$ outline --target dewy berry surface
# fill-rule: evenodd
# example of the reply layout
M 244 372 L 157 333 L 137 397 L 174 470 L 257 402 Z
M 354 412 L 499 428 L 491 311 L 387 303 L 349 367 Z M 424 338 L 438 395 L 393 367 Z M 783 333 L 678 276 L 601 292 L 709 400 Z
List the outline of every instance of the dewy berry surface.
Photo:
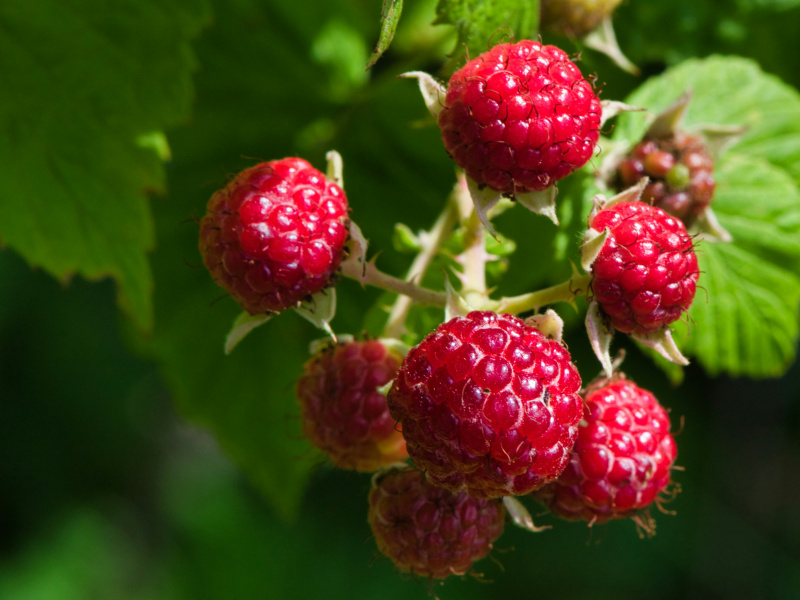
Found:
M 590 222 L 590 227 L 599 232 L 609 229 L 609 236 L 591 268 L 593 277 L 591 287 L 593 296 L 616 329 L 625 333 L 647 334 L 661 330 L 667 325 L 677 320 L 690 306 L 694 298 L 699 275 L 697 259 L 692 240 L 681 221 L 662 210 L 641 202 L 625 202 L 599 211 Z
M 343 190 L 304 160 L 297 158 L 288 158 L 253 166 L 241 172 L 224 188 L 216 192 L 208 202 L 207 213 L 201 222 L 199 247 L 205 263 L 216 283 L 226 290 L 251 314 L 277 312 L 296 305 L 310 295 L 318 292 L 328 286 L 342 259 L 348 235 L 347 224 L 348 205 Z
M 385 396 L 377 390 L 393 379 L 399 368 L 402 358 L 389 350 L 378 340 L 367 340 L 324 347 L 307 362 L 297 385 L 297 394 L 301 409 L 303 432 L 313 444 L 325 452 L 334 464 L 342 468 L 373 472 L 383 466 L 408 459 L 405 442 L 389 412 Z
M 463 492 L 453 492 L 430 484 L 421 471 L 408 468 L 391 470 L 377 476 L 369 496 L 368 520 L 380 551 L 391 559 L 399 571 L 427 577 L 442 579 L 454 574 L 459 575 L 467 573 L 475 562 L 490 553 L 493 542 L 503 533 L 505 510 L 500 501 L 475 498 Z
M 470 61 L 452 76 L 448 85 L 444 105 L 438 118 L 444 145 L 454 160 L 475 181 L 507 195 L 543 190 L 587 163 L 592 156 L 599 134 L 601 104 L 590 83 L 585 80 L 577 67 L 562 50 L 524 39 L 516 44 L 501 44 Z
M 559 479 L 534 493 L 535 497 L 547 504 L 556 515 L 569 520 L 584 520 L 595 523 L 601 523 L 610 519 L 633 516 L 650 506 L 667 487 L 671 479 L 670 473 L 677 454 L 675 441 L 670 433 L 670 421 L 665 410 L 650 392 L 627 380 L 623 379 L 590 387 L 585 399 L 584 419 L 569 464 Z
M 434 483 L 455 491 L 466 490 L 474 496 L 486 498 L 525 494 L 555 479 L 566 466 L 582 412 L 582 402 L 578 394 L 581 384 L 580 377 L 565 347 L 514 316 L 486 311 L 474 311 L 463 317 L 456 317 L 441 325 L 407 355 L 388 395 L 390 412 L 401 424 L 410 456 Z

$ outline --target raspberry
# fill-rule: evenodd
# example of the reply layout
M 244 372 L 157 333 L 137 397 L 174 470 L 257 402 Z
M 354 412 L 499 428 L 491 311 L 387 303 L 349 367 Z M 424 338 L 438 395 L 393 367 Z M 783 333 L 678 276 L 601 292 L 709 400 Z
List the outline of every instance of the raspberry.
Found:
M 574 38 L 582 38 L 599 26 L 602 21 L 612 13 L 621 2 L 621 0 L 541 0 L 541 11 L 540 28 L 544 31 L 563 35 Z
M 216 283 L 225 289 L 251 314 L 278 312 L 296 305 L 310 295 L 319 292 L 329 284 L 342 259 L 347 236 L 347 200 L 341 188 L 304 160 L 297 158 L 286 159 L 258 164 L 241 172 L 224 188 L 216 192 L 208 202 L 206 215 L 201 222 L 199 246 L 205 263 Z
M 505 510 L 500 501 L 475 498 L 463 492 L 455 493 L 430 484 L 422 472 L 412 469 L 394 469 L 376 476 L 369 498 L 368 520 L 380 551 L 391 559 L 399 571 L 435 578 L 443 579 L 453 574 L 466 574 L 477 560 L 485 557 L 490 552 L 493 542 L 503 533 Z
M 625 159 L 619 163 L 616 184 L 619 191 L 635 184 L 646 175 L 651 180 L 644 190 L 642 200 L 647 201 L 684 221 L 690 227 L 697 217 L 710 205 L 715 189 L 715 181 L 713 177 L 714 162 L 702 140 L 684 133 L 677 133 L 665 139 L 646 139 L 634 147 Z
M 699 273 L 692 241 L 681 221 L 669 215 L 665 211 L 642 202 L 624 202 L 600 210 L 590 222 L 590 227 L 599 232 L 608 227 L 610 233 L 591 268 L 593 276 L 591 287 L 595 299 L 616 329 L 625 333 L 646 334 L 655 332 L 678 319 L 689 307 L 695 295 Z
M 447 89 L 444 107 L 439 114 L 439 123 L 445 147 L 454 160 L 476 182 L 507 195 L 543 190 L 588 162 L 598 139 L 601 114 L 601 105 L 591 86 L 582 76 L 579 70 L 562 50 L 524 39 L 516 44 L 501 44 L 470 61 L 452 76 Z
M 670 471 L 676 457 L 675 441 L 669 432 L 670 422 L 667 413 L 652 394 L 628 380 L 620 379 L 614 381 L 604 380 L 589 389 L 585 397 L 584 420 L 580 426 L 578 438 L 570 458 L 570 463 L 558 480 L 535 492 L 534 496 L 549 506 L 556 515 L 569 520 L 585 520 L 591 523 L 602 523 L 611 519 L 635 516 L 651 505 L 670 483 Z
M 297 393 L 302 413 L 303 432 L 313 444 L 323 450 L 338 467 L 363 471 L 374 471 L 385 465 L 404 460 L 408 457 L 403 438 L 389 412 L 386 399 L 377 389 L 386 384 L 396 375 L 402 358 L 390 351 L 380 341 L 370 340 L 326 346 L 306 363 L 304 371 L 297 384 Z
M 390 413 L 401 424 L 409 453 L 418 467 L 426 471 L 432 482 L 454 491 L 466 489 L 473 496 L 485 498 L 525 494 L 555 479 L 566 465 L 581 416 L 580 377 L 564 347 L 514 316 L 486 311 L 473 311 L 465 317 L 456 317 L 441 325 L 407 355 L 388 395 Z

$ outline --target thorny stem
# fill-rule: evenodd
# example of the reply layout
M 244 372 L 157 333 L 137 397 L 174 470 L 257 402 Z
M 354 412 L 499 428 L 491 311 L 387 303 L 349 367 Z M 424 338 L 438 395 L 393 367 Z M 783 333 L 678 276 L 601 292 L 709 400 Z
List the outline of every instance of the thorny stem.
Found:
M 341 273 L 345 276 L 356 280 L 363 284 L 378 287 L 394 293 L 406 295 L 418 303 L 440 307 L 444 307 L 446 303 L 446 293 L 434 291 L 419 286 L 414 283 L 397 278 L 380 271 L 373 262 L 369 262 L 364 265 L 357 261 L 344 261 L 341 266 Z
M 412 282 L 421 280 L 435 255 L 450 234 L 458 216 L 457 206 L 451 198 L 429 232 L 422 232 L 419 236 L 421 247 L 406 275 L 406 281 Z M 389 338 L 398 338 L 406 331 L 405 322 L 414 300 L 410 295 L 399 295 L 392 307 L 382 336 Z
M 497 301 L 491 302 L 491 309 L 512 314 L 517 314 L 532 310 L 537 310 L 542 307 L 557 302 L 572 302 L 580 295 L 586 294 L 592 279 L 592 275 L 582 275 L 577 273 L 568 280 L 559 284 L 533 292 L 517 296 L 502 298 Z

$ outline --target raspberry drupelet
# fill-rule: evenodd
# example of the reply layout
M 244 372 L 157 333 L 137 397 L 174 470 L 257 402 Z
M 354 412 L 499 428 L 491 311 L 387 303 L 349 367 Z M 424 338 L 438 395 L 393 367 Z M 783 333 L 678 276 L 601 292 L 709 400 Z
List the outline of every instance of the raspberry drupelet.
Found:
M 680 219 L 689 227 L 704 213 L 712 201 L 716 185 L 713 174 L 714 161 L 708 148 L 700 137 L 680 132 L 663 139 L 646 139 L 635 146 L 619 164 L 615 184 L 618 191 L 636 184 L 644 177 L 649 177 L 649 182 L 642 193 L 642 199 Z
M 442 580 L 451 575 L 461 575 L 467 573 L 476 561 L 483 558 L 490 552 L 493 542 L 502 534 L 504 527 L 505 509 L 500 501 L 475 498 L 464 492 L 453 492 L 433 485 L 427 481 L 423 473 L 415 469 L 391 469 L 376 476 L 369 497 L 368 520 L 380 551 L 391 559 L 399 571 Z
M 591 267 L 593 277 L 591 285 L 592 294 L 614 327 L 623 333 L 648 334 L 662 330 L 688 310 L 694 298 L 699 275 L 697 259 L 691 238 L 680 220 L 667 214 L 664 210 L 637 201 L 620 203 L 601 210 L 591 219 L 590 227 L 598 232 L 609 229 L 609 235 Z
M 561 49 L 524 39 L 517 43 L 500 44 L 470 61 L 452 76 L 448 85 L 443 109 L 439 112 L 438 121 L 446 150 L 474 181 L 509 196 L 516 194 L 543 190 L 587 163 L 591 157 L 598 139 L 602 111 L 600 101 L 577 67 Z
M 386 399 L 378 390 L 392 379 L 398 371 L 402 358 L 377 340 L 351 342 L 324 347 L 307 362 L 297 385 L 297 394 L 301 409 L 303 432 L 314 445 L 323 450 L 337 467 L 362 471 L 374 471 L 384 466 L 408 459 L 405 442 L 388 410 Z
M 390 412 L 401 425 L 410 456 L 434 484 L 456 491 L 465 490 L 477 497 L 487 498 L 525 494 L 555 479 L 566 465 L 582 412 L 582 402 L 578 394 L 581 384 L 580 377 L 565 347 L 514 316 L 486 311 L 474 311 L 463 317 L 456 317 L 441 325 L 407 355 L 388 395 Z
M 338 185 L 301 158 L 287 158 L 261 164 L 245 169 L 212 196 L 208 203 L 206 216 L 201 220 L 199 246 L 205 264 L 216 283 L 225 289 L 250 314 L 274 313 L 296 306 L 305 299 L 329 286 L 342 260 L 348 235 L 348 204 L 344 193 Z
M 611 519 L 634 517 L 647 509 L 668 486 L 671 480 L 671 470 L 677 454 L 675 441 L 670 432 L 670 421 L 666 411 L 650 392 L 625 379 L 602 381 L 590 387 L 585 398 L 584 420 L 580 425 L 578 439 L 572 452 L 569 464 L 559 479 L 534 493 L 534 497 L 545 503 L 557 516 L 570 520 L 585 520 L 591 523 L 602 523 Z

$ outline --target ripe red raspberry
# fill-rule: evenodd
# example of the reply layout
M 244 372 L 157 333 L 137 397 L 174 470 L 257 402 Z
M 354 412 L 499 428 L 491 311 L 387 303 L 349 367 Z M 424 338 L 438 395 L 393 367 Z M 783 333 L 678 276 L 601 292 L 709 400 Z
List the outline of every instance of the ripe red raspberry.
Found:
M 697 260 L 692 241 L 681 221 L 643 202 L 624 202 L 600 210 L 590 222 L 590 227 L 599 232 L 609 227 L 610 233 L 603 247 L 591 267 L 593 277 L 591 286 L 594 297 L 615 328 L 625 333 L 645 334 L 655 332 L 678 319 L 689 307 L 695 295 L 699 274 Z
M 490 552 L 493 542 L 503 533 L 505 510 L 500 501 L 475 498 L 464 492 L 455 493 L 430 484 L 420 471 L 408 468 L 391 470 L 377 476 L 369 496 L 368 520 L 380 551 L 391 559 L 399 571 L 435 578 L 443 579 L 453 574 L 461 575 L 469 571 L 473 564 Z
M 296 305 L 308 296 L 328 286 L 343 257 L 343 251 L 347 238 L 347 200 L 341 188 L 304 160 L 297 158 L 287 158 L 253 166 L 242 171 L 224 188 L 216 192 L 208 202 L 207 213 L 201 222 L 199 247 L 205 263 L 216 283 L 225 289 L 251 314 L 277 312 Z
M 297 384 L 297 393 L 302 413 L 303 432 L 313 444 L 323 450 L 338 467 L 363 471 L 373 471 L 392 463 L 405 460 L 408 456 L 402 435 L 396 428 L 395 420 L 390 416 L 386 399 L 377 389 L 386 384 L 396 375 L 402 358 L 389 350 L 380 341 L 357 341 L 324 347 L 308 361 Z
M 642 199 L 681 219 L 688 227 L 708 207 L 713 197 L 716 185 L 713 176 L 714 162 L 707 147 L 700 138 L 680 133 L 664 139 L 647 139 L 636 145 L 618 167 L 616 186 L 619 191 L 635 184 L 645 176 L 649 177 L 650 181 L 643 191 Z
M 675 442 L 669 431 L 670 423 L 667 413 L 651 393 L 624 379 L 613 381 L 606 380 L 588 389 L 585 400 L 584 419 L 580 426 L 578 438 L 570 458 L 569 464 L 559 479 L 534 493 L 535 497 L 547 504 L 556 515 L 569 520 L 585 520 L 591 523 L 602 523 L 610 519 L 635 516 L 651 505 L 670 482 L 670 472 L 677 453 Z
M 463 317 L 456 317 L 440 326 L 407 355 L 388 395 L 390 413 L 401 424 L 411 457 L 434 483 L 455 491 L 464 490 L 477 497 L 487 498 L 525 494 L 555 479 L 566 465 L 582 412 L 582 402 L 577 393 L 582 383 L 565 347 L 513 316 L 486 311 L 474 311 Z
M 516 44 L 501 44 L 470 61 L 451 77 L 447 90 L 445 104 L 438 117 L 444 145 L 457 164 L 475 181 L 507 195 L 543 190 L 588 162 L 598 139 L 601 114 L 601 105 L 591 86 L 582 76 L 579 70 L 562 50 L 524 39 Z
M 602 21 L 612 13 L 621 2 L 621 0 L 541 0 L 541 15 L 540 26 L 541 30 L 575 38 L 582 38 L 599 26 Z

